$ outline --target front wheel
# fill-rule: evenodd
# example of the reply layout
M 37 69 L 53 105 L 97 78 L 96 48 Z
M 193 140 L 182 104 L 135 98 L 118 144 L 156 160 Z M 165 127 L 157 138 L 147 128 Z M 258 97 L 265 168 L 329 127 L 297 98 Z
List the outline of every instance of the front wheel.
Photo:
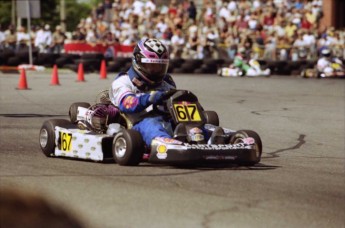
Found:
M 71 124 L 68 120 L 62 119 L 51 119 L 53 120 L 48 120 L 44 122 L 40 130 L 39 137 L 39 142 L 43 153 L 48 157 L 54 156 L 55 152 L 55 148 L 56 146 L 55 141 L 56 137 L 55 132 L 55 127 L 57 126 L 62 127 L 66 127 L 71 125 Z
M 217 126 L 219 126 L 219 119 L 218 114 L 214 111 L 203 111 L 203 113 L 206 119 L 206 124 L 211 124 Z
M 131 129 L 125 129 L 118 132 L 114 138 L 112 150 L 114 159 L 119 165 L 126 166 L 135 166 L 139 164 L 143 157 L 143 154 L 145 149 L 145 145 L 141 135 L 138 131 Z
M 248 161 L 243 162 L 244 165 L 254 165 L 260 162 L 262 153 L 262 142 L 260 137 L 255 131 L 249 130 L 239 130 L 232 136 L 230 140 L 230 144 L 232 144 L 243 143 L 245 138 L 252 138 L 255 140 L 253 148 L 254 151 L 255 149 L 255 156 L 253 157 Z

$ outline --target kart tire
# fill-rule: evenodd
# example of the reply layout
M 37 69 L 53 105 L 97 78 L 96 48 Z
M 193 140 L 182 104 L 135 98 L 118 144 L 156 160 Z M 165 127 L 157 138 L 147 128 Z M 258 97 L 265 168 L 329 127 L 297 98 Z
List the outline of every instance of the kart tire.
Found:
M 254 139 L 255 141 L 255 147 L 254 145 L 255 151 L 255 157 L 253 160 L 241 162 L 242 165 L 251 166 L 256 164 L 260 162 L 262 153 L 262 142 L 260 137 L 255 131 L 249 130 L 240 130 L 235 132 L 232 136 L 230 140 L 230 144 L 241 143 L 242 141 L 242 139 L 250 137 Z
M 145 145 L 141 135 L 138 131 L 131 129 L 124 129 L 119 132 L 118 132 L 114 138 L 113 143 L 112 151 L 115 162 L 122 166 L 137 166 L 140 162 L 142 160 L 145 147 L 144 148 Z
M 219 119 L 218 114 L 214 111 L 203 111 L 204 115 L 206 119 L 206 124 L 211 124 L 217 126 L 219 126 Z
M 55 152 L 55 146 L 56 148 L 55 139 L 56 138 L 55 131 L 55 126 L 64 127 L 70 126 L 71 124 L 68 120 L 62 119 L 53 119 L 49 120 L 46 120 L 43 124 L 40 130 L 39 137 L 39 143 L 43 153 L 48 157 L 50 157 L 54 156 Z
M 71 123 L 76 123 L 77 121 L 78 107 L 89 108 L 91 105 L 89 103 L 85 102 L 77 102 L 75 103 L 74 103 L 70 106 L 69 111 L 69 115 Z

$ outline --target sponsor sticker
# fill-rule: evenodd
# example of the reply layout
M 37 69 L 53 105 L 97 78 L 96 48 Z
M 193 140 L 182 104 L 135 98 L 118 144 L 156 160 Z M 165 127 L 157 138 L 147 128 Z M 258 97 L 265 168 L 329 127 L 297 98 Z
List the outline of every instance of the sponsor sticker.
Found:
M 188 149 L 207 150 L 228 150 L 245 149 L 252 149 L 252 146 L 248 146 L 248 144 L 241 143 L 235 144 L 211 144 L 213 145 L 205 144 L 191 144 L 185 143 L 185 145 L 187 148 Z
M 72 134 L 70 133 L 63 132 L 59 132 L 60 138 L 60 149 L 65 152 L 70 152 L 72 150 L 72 146 L 70 145 L 72 145 L 71 141 L 72 143 Z
M 247 137 L 249 138 L 244 138 L 242 141 L 247 144 L 254 144 L 255 143 L 255 139 L 251 137 Z
M 154 139 L 160 142 L 162 142 L 168 144 L 182 144 L 182 142 L 174 139 L 170 138 L 169 138 L 158 137 Z
M 236 156 L 230 156 L 226 155 L 228 156 L 216 155 L 207 155 L 202 157 L 206 160 L 234 160 L 238 157 Z
M 169 63 L 169 59 L 156 59 L 146 58 L 142 58 L 141 61 L 142 63 L 146 63 L 161 64 L 167 64 Z
M 197 142 L 204 140 L 204 136 L 201 134 L 192 134 L 194 135 L 190 135 L 191 140 Z
M 161 144 L 162 145 L 158 145 L 156 151 L 157 149 L 157 157 L 160 159 L 166 159 L 167 157 L 167 155 L 166 151 L 167 153 L 167 148 L 166 146 Z
M 191 131 L 188 131 L 192 134 L 201 134 L 202 132 L 203 131 L 199 128 L 196 127 L 189 130 Z
M 133 96 L 129 96 L 125 97 L 125 98 L 123 102 L 123 106 L 124 105 L 126 109 L 128 109 L 132 108 L 138 104 L 138 98 L 137 98 Z

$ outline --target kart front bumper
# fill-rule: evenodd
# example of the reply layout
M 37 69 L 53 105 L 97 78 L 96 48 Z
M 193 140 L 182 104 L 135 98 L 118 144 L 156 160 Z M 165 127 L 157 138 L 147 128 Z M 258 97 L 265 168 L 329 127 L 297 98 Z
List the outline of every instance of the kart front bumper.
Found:
M 180 145 L 162 144 L 153 145 L 151 151 L 150 156 L 148 162 L 154 163 L 171 164 L 206 163 L 210 162 L 239 163 L 251 163 L 257 160 L 257 155 L 253 145 L 246 144 L 242 143 L 236 144 L 220 144 L 216 145 L 200 144 L 185 144 Z

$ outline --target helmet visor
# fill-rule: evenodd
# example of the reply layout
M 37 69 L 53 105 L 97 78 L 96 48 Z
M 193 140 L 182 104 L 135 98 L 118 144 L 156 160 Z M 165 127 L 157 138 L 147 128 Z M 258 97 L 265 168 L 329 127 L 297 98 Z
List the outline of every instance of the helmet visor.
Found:
M 146 58 L 142 58 L 141 61 L 141 67 L 140 67 L 142 71 L 148 79 L 154 82 L 160 82 L 163 78 L 164 76 L 167 72 L 169 63 L 169 59 L 156 59 Z

